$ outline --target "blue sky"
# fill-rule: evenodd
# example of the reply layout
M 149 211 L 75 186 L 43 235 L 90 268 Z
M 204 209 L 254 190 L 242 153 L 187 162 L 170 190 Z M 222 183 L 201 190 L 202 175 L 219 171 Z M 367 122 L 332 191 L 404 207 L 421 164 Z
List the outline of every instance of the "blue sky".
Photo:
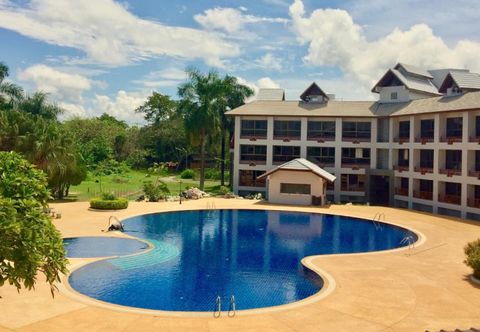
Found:
M 302 0 L 208 1 L 163 1 L 149 0 L 123 1 L 101 0 L 94 1 L 50 0 L 15 1 L 0 0 L 0 60 L 10 66 L 11 80 L 22 85 L 29 91 L 42 90 L 50 94 L 50 98 L 67 110 L 65 116 L 93 116 L 106 112 L 133 123 L 141 123 L 141 116 L 132 112 L 154 90 L 176 97 L 176 86 L 184 80 L 184 69 L 193 65 L 204 71 L 212 69 L 237 76 L 240 80 L 256 89 L 260 87 L 284 87 L 289 99 L 295 99 L 314 80 L 325 90 L 347 100 L 375 99 L 369 91 L 372 85 L 387 68 L 400 61 L 428 68 L 458 67 L 480 72 L 480 24 L 477 16 L 480 11 L 480 2 L 462 0 L 453 2 L 440 0 L 434 2 L 414 0 L 392 1 L 371 0 L 353 1 Z

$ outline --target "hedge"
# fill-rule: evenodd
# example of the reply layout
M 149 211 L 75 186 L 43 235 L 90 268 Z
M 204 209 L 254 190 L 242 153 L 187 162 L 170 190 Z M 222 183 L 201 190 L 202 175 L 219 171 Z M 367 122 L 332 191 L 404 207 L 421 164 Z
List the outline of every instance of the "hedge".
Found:
M 473 274 L 475 278 L 480 279 L 480 239 L 477 240 L 469 243 L 468 243 L 464 249 L 464 250 L 466 257 L 465 263 L 473 269 Z
M 128 200 L 125 198 L 117 198 L 113 200 L 106 200 L 99 198 L 95 198 L 90 201 L 90 206 L 92 209 L 107 210 L 113 210 L 126 209 L 128 206 Z

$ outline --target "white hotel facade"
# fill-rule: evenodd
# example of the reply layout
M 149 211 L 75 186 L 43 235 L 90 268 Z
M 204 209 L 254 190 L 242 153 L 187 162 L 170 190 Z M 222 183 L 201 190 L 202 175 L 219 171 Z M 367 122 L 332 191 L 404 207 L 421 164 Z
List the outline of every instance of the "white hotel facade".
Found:
M 235 193 L 266 192 L 266 183 L 257 177 L 283 163 L 296 158 L 308 159 L 336 176 L 336 181 L 327 187 L 327 198 L 332 202 L 368 202 L 373 205 L 388 205 L 472 219 L 480 220 L 480 75 L 464 70 L 454 69 L 426 70 L 403 64 L 397 64 L 394 68 L 388 70 L 371 91 L 379 94 L 379 101 L 340 101 L 325 93 L 314 82 L 301 96 L 300 101 L 286 101 L 282 89 L 271 89 L 261 90 L 257 100 L 230 111 L 226 114 L 235 118 L 235 131 L 233 145 L 233 188 Z

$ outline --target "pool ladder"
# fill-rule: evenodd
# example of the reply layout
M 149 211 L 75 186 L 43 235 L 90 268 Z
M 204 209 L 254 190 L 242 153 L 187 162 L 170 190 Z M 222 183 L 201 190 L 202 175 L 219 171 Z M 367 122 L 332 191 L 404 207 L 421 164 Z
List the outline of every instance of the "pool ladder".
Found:
M 372 221 L 374 224 L 376 230 L 381 230 L 383 229 L 382 225 L 380 221 L 383 219 L 384 222 L 385 220 L 385 213 L 381 212 L 379 212 L 375 214 L 372 220 Z
M 217 295 L 215 302 L 215 310 L 213 314 L 214 318 L 218 318 L 221 316 L 222 310 L 222 304 L 221 297 Z M 236 303 L 234 295 L 233 294 L 230 298 L 230 304 L 229 309 L 227 315 L 229 317 L 234 317 L 236 314 Z

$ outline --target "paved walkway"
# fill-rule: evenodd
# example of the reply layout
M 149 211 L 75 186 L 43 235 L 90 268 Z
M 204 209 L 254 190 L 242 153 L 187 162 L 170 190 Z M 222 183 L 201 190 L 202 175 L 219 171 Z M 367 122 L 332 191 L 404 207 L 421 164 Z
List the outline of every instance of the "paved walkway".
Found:
M 281 311 L 250 315 L 240 315 L 234 318 L 190 317 L 167 317 L 124 312 L 100 307 L 76 300 L 62 290 L 52 299 L 47 285 L 41 280 L 34 291 L 22 291 L 18 293 L 10 286 L 0 287 L 0 331 L 190 331 L 326 331 L 418 331 L 476 327 L 480 327 L 480 286 L 469 281 L 470 269 L 463 264 L 463 248 L 465 243 L 480 237 L 480 223 L 468 222 L 397 209 L 361 206 L 345 206 L 337 205 L 322 209 L 269 205 L 247 200 L 204 199 L 196 201 L 164 203 L 131 203 L 129 209 L 114 214 L 120 218 L 149 212 L 185 209 L 200 209 L 213 205 L 217 208 L 249 208 L 312 211 L 371 218 L 378 212 L 384 212 L 387 220 L 416 230 L 426 235 L 426 241 L 415 249 L 382 253 L 322 256 L 313 257 L 312 263 L 329 273 L 335 281 L 336 287 L 331 294 L 316 302 Z M 88 210 L 88 203 L 74 203 L 52 204 L 55 209 L 62 212 L 62 219 L 55 222 L 64 236 L 106 235 L 100 231 L 105 228 L 111 212 L 96 212 Z M 72 260 L 73 267 L 83 260 Z

